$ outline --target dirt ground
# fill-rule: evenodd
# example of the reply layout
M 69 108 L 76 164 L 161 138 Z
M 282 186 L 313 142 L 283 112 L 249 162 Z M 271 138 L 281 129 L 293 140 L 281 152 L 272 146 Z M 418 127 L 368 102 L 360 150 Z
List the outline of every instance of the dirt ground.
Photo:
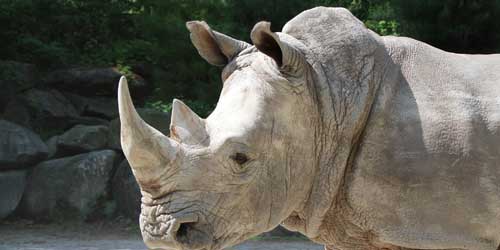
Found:
M 147 250 L 136 227 L 122 224 L 104 224 L 100 223 L 84 224 L 34 224 L 30 222 L 0 222 L 0 250 Z M 231 250 L 322 250 L 323 247 L 303 239 L 289 238 L 260 238 L 247 241 L 237 246 L 231 248 Z

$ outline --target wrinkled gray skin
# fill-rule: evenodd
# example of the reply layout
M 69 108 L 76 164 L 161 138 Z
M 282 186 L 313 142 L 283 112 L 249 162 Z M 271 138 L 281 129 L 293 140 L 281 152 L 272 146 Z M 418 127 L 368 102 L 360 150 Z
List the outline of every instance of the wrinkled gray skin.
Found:
M 170 138 L 143 123 L 132 107 L 125 78 L 120 81 L 119 98 L 123 148 L 143 193 L 140 223 L 144 241 L 150 248 L 177 249 L 223 249 L 281 224 L 325 245 L 327 249 L 351 250 L 444 249 L 495 250 L 500 242 L 500 55 L 464 55 L 448 53 L 409 38 L 381 37 L 369 30 L 346 9 L 320 7 L 303 12 L 285 25 L 281 34 L 270 32 L 269 23 L 259 22 L 251 32 L 253 46 L 213 31 L 203 22 L 187 23 L 193 43 L 202 57 L 212 64 L 224 66 L 222 75 L 224 87 L 215 110 L 207 119 L 201 119 L 180 101 L 174 100 Z

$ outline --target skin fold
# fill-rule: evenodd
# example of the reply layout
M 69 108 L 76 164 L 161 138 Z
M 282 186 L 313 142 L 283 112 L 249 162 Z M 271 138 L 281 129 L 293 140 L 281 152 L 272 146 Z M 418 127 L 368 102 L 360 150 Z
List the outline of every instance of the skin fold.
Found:
M 258 22 L 251 32 L 252 45 L 214 31 L 203 21 L 187 22 L 193 44 L 202 58 L 214 65 L 223 66 L 222 75 L 223 88 L 215 110 L 205 120 L 199 117 L 179 100 L 174 100 L 170 136 L 166 137 L 140 119 L 132 104 L 125 78 L 120 79 L 119 94 L 122 146 L 142 191 L 141 231 L 147 247 L 166 249 L 223 249 L 280 225 L 303 234 L 331 250 L 433 249 L 496 250 L 500 243 L 500 137 L 500 55 L 464 55 L 445 52 L 409 38 L 381 37 L 369 30 L 346 9 L 318 7 L 301 13 L 286 24 L 281 32 L 272 32 L 268 22 Z

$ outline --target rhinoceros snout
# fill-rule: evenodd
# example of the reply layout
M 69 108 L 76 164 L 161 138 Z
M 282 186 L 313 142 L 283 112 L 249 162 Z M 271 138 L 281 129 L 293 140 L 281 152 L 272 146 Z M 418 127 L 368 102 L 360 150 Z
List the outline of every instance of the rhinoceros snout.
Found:
M 140 222 L 142 235 L 145 243 L 149 248 L 156 249 L 178 250 L 183 249 L 197 250 L 198 249 L 207 249 L 212 242 L 206 226 L 199 222 L 199 216 L 193 212 L 188 213 L 184 212 L 171 214 L 164 213 L 164 208 L 160 206 L 147 207 L 143 207 L 141 214 Z

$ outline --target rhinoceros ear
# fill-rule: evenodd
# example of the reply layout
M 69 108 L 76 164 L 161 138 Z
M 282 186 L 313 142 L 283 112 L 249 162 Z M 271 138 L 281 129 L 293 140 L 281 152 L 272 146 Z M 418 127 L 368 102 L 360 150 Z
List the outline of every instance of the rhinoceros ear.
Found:
M 281 40 L 279 36 L 270 30 L 271 23 L 263 21 L 256 24 L 252 30 L 251 35 L 251 39 L 257 49 L 261 52 L 267 55 L 273 59 L 280 68 L 280 70 L 289 73 L 294 73 L 302 68 L 301 66 L 305 61 L 305 60 L 301 52 L 291 44 L 285 41 Z
M 182 143 L 190 145 L 198 144 L 203 142 L 207 137 L 205 126 L 205 121 L 192 111 L 188 106 L 178 99 L 174 99 L 172 106 L 171 122 L 170 127 L 170 137 L 175 140 Z
M 230 37 L 213 30 L 203 21 L 188 21 L 186 26 L 190 32 L 190 37 L 193 44 L 196 48 L 199 54 L 212 65 L 222 66 L 231 60 L 240 52 L 246 48 L 251 47 L 248 43 Z

